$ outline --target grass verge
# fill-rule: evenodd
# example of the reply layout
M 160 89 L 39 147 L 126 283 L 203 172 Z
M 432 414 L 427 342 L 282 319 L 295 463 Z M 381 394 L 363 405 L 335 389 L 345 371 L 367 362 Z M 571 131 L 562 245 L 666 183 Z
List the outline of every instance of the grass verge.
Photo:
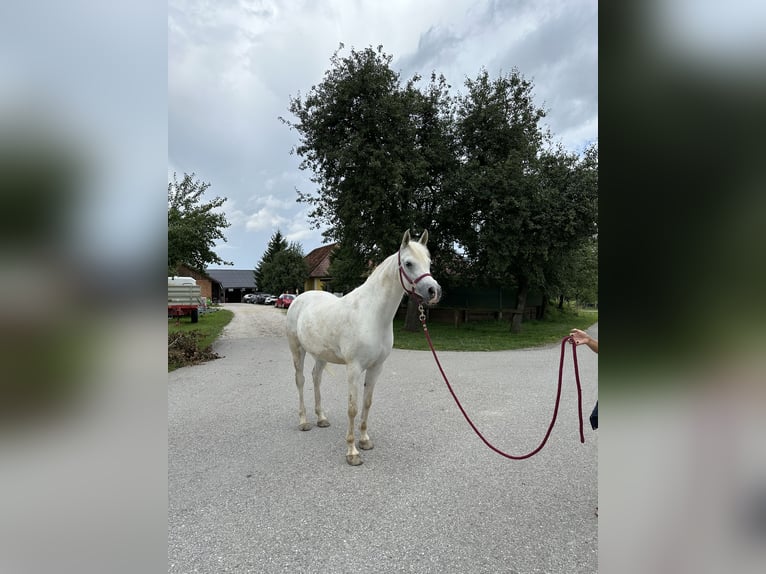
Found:
M 541 346 L 559 342 L 568 335 L 572 328 L 586 329 L 598 321 L 598 311 L 569 309 L 559 310 L 554 308 L 549 311 L 548 317 L 542 320 L 525 321 L 522 325 L 522 333 L 511 333 L 509 321 L 485 321 L 464 323 L 456 327 L 452 324 L 438 323 L 428 323 L 429 334 L 436 350 L 447 351 L 499 351 Z M 426 338 L 421 328 L 416 332 L 404 331 L 404 320 L 396 319 L 394 323 L 394 347 L 399 349 L 416 350 L 429 350 Z
M 172 371 L 180 367 L 196 364 L 217 358 L 217 354 L 212 351 L 211 346 L 226 325 L 230 322 L 234 315 L 230 310 L 219 309 L 219 310 L 201 315 L 197 324 L 191 323 L 189 318 L 183 318 L 177 323 L 175 319 L 168 319 L 168 371 Z

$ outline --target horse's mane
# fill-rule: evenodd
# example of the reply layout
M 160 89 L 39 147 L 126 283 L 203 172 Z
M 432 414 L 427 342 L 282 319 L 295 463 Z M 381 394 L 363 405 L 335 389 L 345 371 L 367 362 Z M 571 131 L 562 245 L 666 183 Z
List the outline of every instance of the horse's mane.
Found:
M 394 264 L 395 259 L 397 258 L 397 254 L 395 253 L 385 258 L 381 263 L 376 266 L 368 277 L 368 280 L 373 278 L 377 278 L 377 276 L 384 273 L 389 266 Z

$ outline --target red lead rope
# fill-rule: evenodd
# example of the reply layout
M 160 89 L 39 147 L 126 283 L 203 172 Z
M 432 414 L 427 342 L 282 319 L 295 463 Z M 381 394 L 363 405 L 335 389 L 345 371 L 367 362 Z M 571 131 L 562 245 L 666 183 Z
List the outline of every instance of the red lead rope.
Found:
M 545 435 L 539 446 L 527 454 L 521 455 L 511 455 L 504 452 L 493 445 L 485 438 L 472 421 L 464 409 L 454 391 L 441 365 L 434 348 L 426 325 L 424 311 L 420 305 L 420 319 L 423 325 L 424 332 L 432 353 L 443 378 L 459 409 L 471 427 L 481 440 L 492 450 L 504 457 L 515 460 L 521 460 L 529 458 L 539 452 L 545 445 L 551 433 L 557 418 L 561 396 L 564 361 L 566 342 L 571 343 L 573 355 L 575 377 L 578 395 L 578 407 L 580 442 L 584 444 L 582 401 L 582 395 L 576 351 L 576 346 L 572 337 L 568 336 L 562 339 L 557 392 L 552 419 Z

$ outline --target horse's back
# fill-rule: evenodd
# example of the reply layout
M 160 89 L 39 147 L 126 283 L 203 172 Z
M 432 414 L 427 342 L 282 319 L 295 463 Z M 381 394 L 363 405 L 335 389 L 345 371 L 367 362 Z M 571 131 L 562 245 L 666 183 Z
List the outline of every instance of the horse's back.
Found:
M 303 311 L 303 309 L 310 306 L 313 307 L 320 305 L 330 304 L 339 298 L 327 292 L 318 290 L 310 290 L 298 295 L 293 301 L 288 309 L 287 317 L 289 322 L 291 316 L 296 319 Z
M 295 299 L 288 309 L 286 325 L 288 338 L 292 346 L 302 348 L 314 356 L 333 363 L 345 363 L 346 359 L 342 355 L 341 350 L 345 345 L 343 341 L 345 337 L 350 336 L 345 306 L 341 299 L 329 293 L 322 291 L 306 291 Z
M 297 335 L 299 321 L 305 321 L 309 314 L 312 321 L 320 320 L 321 315 L 333 316 L 332 307 L 339 301 L 338 297 L 324 291 L 312 290 L 303 293 L 295 298 L 288 309 L 286 320 L 288 335 Z

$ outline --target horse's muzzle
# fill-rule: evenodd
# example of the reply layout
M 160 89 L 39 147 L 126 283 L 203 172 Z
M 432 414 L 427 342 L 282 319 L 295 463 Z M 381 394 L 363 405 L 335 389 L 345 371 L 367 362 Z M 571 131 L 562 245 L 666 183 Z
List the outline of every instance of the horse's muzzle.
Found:
M 429 285 L 427 289 L 427 293 L 428 297 L 426 302 L 430 305 L 435 305 L 440 300 L 442 292 L 441 288 L 438 284 L 434 282 L 434 285 Z

